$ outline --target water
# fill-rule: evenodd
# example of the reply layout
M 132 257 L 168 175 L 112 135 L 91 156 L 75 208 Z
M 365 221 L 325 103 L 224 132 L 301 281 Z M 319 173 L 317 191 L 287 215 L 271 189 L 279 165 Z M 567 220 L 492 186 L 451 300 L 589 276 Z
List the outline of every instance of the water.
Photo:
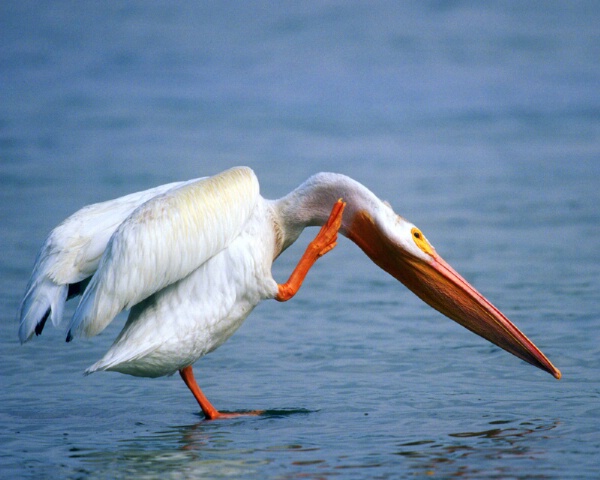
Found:
M 0 5 L 0 247 L 0 312 L 0 476 L 7 478 L 421 478 L 591 478 L 600 467 L 599 289 L 600 285 L 600 126 L 598 5 L 594 2 L 332 2 L 260 4 L 241 2 L 171 5 L 148 2 L 88 3 L 20 1 Z M 317 170 L 341 171 L 364 183 L 422 228 L 439 252 L 509 316 L 543 349 L 564 374 L 559 382 L 477 338 L 429 309 L 366 259 L 348 240 L 317 264 L 297 297 L 287 304 L 263 303 L 228 343 L 196 364 L 198 381 L 215 405 L 224 410 L 267 409 L 263 417 L 204 423 L 193 399 L 178 377 L 149 380 L 114 374 L 81 375 L 109 346 L 124 319 L 93 340 L 63 344 L 64 332 L 51 329 L 23 347 L 17 341 L 16 311 L 38 248 L 51 228 L 82 205 L 170 181 L 214 173 L 238 164 L 254 167 L 266 197 L 282 196 Z M 314 231 L 308 231 L 273 267 L 277 279 L 285 279 Z

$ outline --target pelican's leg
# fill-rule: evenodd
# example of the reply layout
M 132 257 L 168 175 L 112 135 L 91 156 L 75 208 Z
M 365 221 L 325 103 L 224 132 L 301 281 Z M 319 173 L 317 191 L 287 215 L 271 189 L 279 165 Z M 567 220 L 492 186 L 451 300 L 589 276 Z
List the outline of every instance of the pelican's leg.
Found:
M 179 371 L 181 377 L 198 402 L 204 414 L 207 419 L 214 419 L 219 418 L 220 412 L 210 403 L 197 384 L 193 374 L 192 366 L 188 366 L 180 370 Z
M 218 411 L 209 401 L 197 384 L 193 374 L 192 366 L 188 366 L 180 370 L 179 371 L 181 377 L 196 399 L 203 413 L 208 420 L 235 418 L 241 416 L 252 416 L 264 413 L 263 411 L 254 411 L 239 413 L 223 413 Z
M 342 220 L 343 211 L 345 207 L 346 203 L 340 199 L 334 205 L 327 221 L 323 226 L 315 238 L 309 245 L 286 283 L 278 285 L 278 293 L 275 299 L 279 301 L 286 301 L 293 297 L 298 291 L 308 272 L 315 262 L 319 258 L 334 248 L 337 243 L 337 236 Z

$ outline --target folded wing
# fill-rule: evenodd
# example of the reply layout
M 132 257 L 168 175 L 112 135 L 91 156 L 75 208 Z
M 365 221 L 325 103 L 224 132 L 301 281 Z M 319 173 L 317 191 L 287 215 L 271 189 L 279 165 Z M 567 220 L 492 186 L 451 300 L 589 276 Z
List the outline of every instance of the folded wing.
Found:
M 103 330 L 121 310 L 129 308 L 170 284 L 184 278 L 217 253 L 228 246 L 239 234 L 253 210 L 259 197 L 258 181 L 250 168 L 235 168 L 212 177 L 184 184 L 151 199 L 133 211 L 117 229 L 109 242 L 96 272 L 92 278 L 75 313 L 70 326 L 67 341 L 78 335 L 92 336 Z
M 110 238 L 119 225 L 139 206 L 155 196 L 160 195 L 173 188 L 180 186 L 185 182 L 175 182 L 107 201 L 86 206 L 67 218 L 50 233 L 39 252 L 19 310 L 19 336 L 22 343 L 29 340 L 34 332 L 40 334 L 48 317 L 56 327 L 60 324 L 65 302 L 68 296 L 79 292 L 79 287 L 85 284 L 87 279 L 94 274 Z

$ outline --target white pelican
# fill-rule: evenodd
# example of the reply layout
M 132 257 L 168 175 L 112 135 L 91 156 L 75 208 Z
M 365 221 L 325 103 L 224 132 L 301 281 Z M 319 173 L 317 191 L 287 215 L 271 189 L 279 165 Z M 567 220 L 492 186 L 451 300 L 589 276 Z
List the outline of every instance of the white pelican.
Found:
M 105 356 L 86 370 L 87 374 L 105 369 L 150 378 L 179 372 L 208 419 L 229 417 L 211 405 L 196 383 L 192 370 L 193 363 L 225 342 L 262 299 L 288 300 L 296 294 L 314 261 L 335 247 L 338 230 L 361 248 L 377 265 L 392 275 L 432 307 L 477 334 L 527 362 L 560 378 L 560 372 L 526 336 L 440 257 L 420 230 L 396 213 L 364 186 L 344 175 L 329 173 L 316 174 L 288 195 L 276 201 L 261 198 L 257 178 L 251 169 L 239 166 L 212 177 L 171 184 L 85 207 L 66 219 L 50 233 L 38 255 L 20 309 L 19 337 L 22 343 L 41 333 L 48 317 L 58 326 L 66 299 L 84 292 L 68 328 L 67 342 L 77 336 L 94 336 L 103 330 L 121 310 L 130 309 L 128 320 Z M 295 241 L 306 226 L 322 226 L 286 283 L 279 285 L 271 275 L 272 262 Z

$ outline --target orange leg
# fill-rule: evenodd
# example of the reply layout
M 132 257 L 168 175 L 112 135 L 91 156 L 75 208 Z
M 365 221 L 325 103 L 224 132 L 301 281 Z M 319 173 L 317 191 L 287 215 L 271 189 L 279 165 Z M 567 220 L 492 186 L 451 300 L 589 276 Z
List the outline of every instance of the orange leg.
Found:
M 324 255 L 335 247 L 337 243 L 337 236 L 342 220 L 343 210 L 347 204 L 340 199 L 333 206 L 330 216 L 315 238 L 309 245 L 286 283 L 278 285 L 278 293 L 275 299 L 282 302 L 291 299 L 299 290 L 309 270 L 313 266 L 317 259 Z
M 203 413 L 208 420 L 232 418 L 248 415 L 260 415 L 263 411 L 256 411 L 240 413 L 223 413 L 218 411 L 209 401 L 198 386 L 194 377 L 192 367 L 188 366 L 180 370 L 179 371 L 181 377 L 192 393 L 201 407 Z
M 215 419 L 220 416 L 220 412 L 210 403 L 197 384 L 193 374 L 192 366 L 188 366 L 179 371 L 181 377 L 192 393 L 198 402 L 204 414 L 207 419 Z

